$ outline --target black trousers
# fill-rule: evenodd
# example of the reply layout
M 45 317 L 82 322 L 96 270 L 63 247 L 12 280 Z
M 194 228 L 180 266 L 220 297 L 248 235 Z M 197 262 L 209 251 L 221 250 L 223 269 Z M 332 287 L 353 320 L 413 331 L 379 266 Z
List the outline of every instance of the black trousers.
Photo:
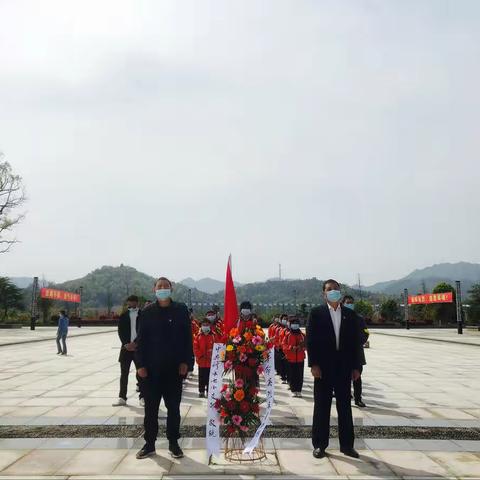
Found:
M 67 335 L 66 334 L 62 335 L 63 334 L 57 334 L 56 340 L 57 348 L 57 352 L 59 353 L 63 353 L 65 356 L 67 353 L 66 339 Z M 60 339 L 62 342 L 62 343 L 63 349 L 60 344 Z
M 301 392 L 303 387 L 304 373 L 304 361 L 300 362 L 295 363 L 291 362 L 288 363 L 289 375 L 288 374 L 289 380 L 290 390 L 293 392 Z
M 287 380 L 288 374 L 288 363 L 285 358 L 283 351 L 280 349 L 276 349 L 275 352 L 277 359 L 277 372 L 281 377 L 282 381 Z
M 275 348 L 274 351 L 274 360 L 275 370 L 278 375 L 281 375 L 281 362 L 280 353 L 279 349 Z
M 355 381 L 353 381 L 354 399 L 355 403 L 362 400 L 362 380 L 361 376 Z M 363 366 L 360 370 L 360 373 L 364 372 L 363 371 Z
M 157 438 L 158 430 L 158 415 L 161 399 L 163 398 L 167 411 L 166 437 L 170 441 L 174 441 L 180 438 L 180 406 L 182 394 L 182 390 L 183 378 L 176 374 L 168 376 L 156 377 L 150 376 L 143 380 L 143 390 L 145 402 L 144 432 L 144 439 L 149 445 L 154 445 Z
M 120 355 L 119 360 L 121 372 L 120 379 L 120 390 L 119 397 L 127 400 L 128 379 L 131 365 L 132 361 L 137 369 L 137 364 L 135 359 L 134 352 L 123 350 Z M 140 398 L 143 398 L 142 387 L 142 379 L 136 375 L 137 383 L 139 387 L 140 391 Z
M 209 381 L 210 369 L 209 367 L 199 367 L 198 370 L 198 383 L 199 393 L 203 393 L 208 392 L 208 385 Z
M 329 443 L 330 419 L 330 415 L 333 391 L 335 391 L 336 405 L 338 416 L 338 423 L 340 448 L 345 449 L 352 448 L 354 443 L 354 435 L 353 420 L 351 406 L 351 372 L 340 372 L 329 375 L 322 371 L 322 378 L 314 380 L 314 408 L 312 432 L 312 443 L 314 448 L 326 449 Z

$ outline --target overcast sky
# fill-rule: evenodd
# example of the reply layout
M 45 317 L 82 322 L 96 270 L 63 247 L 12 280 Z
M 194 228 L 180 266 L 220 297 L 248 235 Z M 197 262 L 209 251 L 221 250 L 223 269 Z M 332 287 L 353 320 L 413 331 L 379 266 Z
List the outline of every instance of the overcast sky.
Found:
M 479 183 L 480 177 L 480 2 L 455 0 L 249 1 L 65 1 L 39 1 L 0 0 L 0 149 L 17 173 L 22 175 L 27 190 L 26 219 L 15 233 L 21 242 L 0 259 L 0 274 L 15 276 L 43 275 L 54 282 L 77 278 L 102 265 L 126 264 L 153 275 L 165 274 L 178 281 L 187 276 L 223 278 L 228 254 L 233 254 L 235 279 L 244 283 L 276 276 L 280 262 L 286 278 L 331 277 L 353 284 L 359 271 L 364 284 L 401 277 L 414 269 L 445 261 L 480 261 Z

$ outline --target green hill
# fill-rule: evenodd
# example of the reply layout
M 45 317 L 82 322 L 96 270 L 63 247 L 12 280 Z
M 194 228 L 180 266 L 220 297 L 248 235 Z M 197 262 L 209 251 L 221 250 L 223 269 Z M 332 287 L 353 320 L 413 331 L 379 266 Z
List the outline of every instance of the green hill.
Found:
M 84 308 L 106 308 L 109 306 L 122 305 L 128 296 L 134 294 L 149 299 L 154 299 L 153 289 L 156 278 L 138 271 L 132 267 L 121 265 L 119 267 L 105 266 L 95 270 L 81 278 L 56 284 L 55 288 L 74 292 L 79 290 L 81 285 L 83 288 L 83 304 Z M 188 302 L 188 288 L 180 284 L 175 284 L 174 291 L 174 298 L 180 301 Z M 209 295 L 195 289 L 191 289 L 192 302 L 207 302 L 211 300 Z

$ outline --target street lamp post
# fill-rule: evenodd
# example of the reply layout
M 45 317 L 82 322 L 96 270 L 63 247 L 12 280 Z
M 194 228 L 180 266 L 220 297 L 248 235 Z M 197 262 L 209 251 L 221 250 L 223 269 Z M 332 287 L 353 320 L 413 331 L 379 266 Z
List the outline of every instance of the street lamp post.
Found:
M 457 326 L 457 330 L 458 334 L 463 334 L 462 308 L 461 293 L 461 283 L 460 281 L 456 281 L 456 308 Z
M 410 327 L 409 324 L 409 318 L 408 299 L 408 289 L 404 289 L 404 308 L 405 320 L 406 328 L 408 331 Z

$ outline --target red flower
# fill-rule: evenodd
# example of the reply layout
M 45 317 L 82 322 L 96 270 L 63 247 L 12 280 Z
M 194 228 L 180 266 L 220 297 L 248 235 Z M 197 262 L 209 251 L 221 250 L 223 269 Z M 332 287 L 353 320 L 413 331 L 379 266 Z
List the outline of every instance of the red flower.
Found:
M 230 425 L 229 426 L 228 424 L 227 429 L 228 434 L 232 434 L 235 433 L 236 430 L 234 426 Z
M 249 390 L 250 395 L 253 396 L 257 395 L 258 393 L 258 389 L 255 387 L 251 387 Z
M 257 364 L 257 359 L 252 357 L 248 359 L 248 363 L 250 367 L 255 367 Z
M 244 400 L 240 404 L 240 408 L 241 412 L 246 413 L 250 410 L 250 404 L 249 402 Z
M 254 403 L 251 407 L 252 411 L 255 413 L 259 413 L 259 405 L 258 403 Z
M 219 410 L 217 409 L 219 409 L 221 404 L 221 400 L 219 399 L 218 398 L 215 402 L 215 409 Z
M 233 400 L 229 400 L 231 401 L 226 402 L 226 406 L 229 411 L 234 411 L 236 406 L 236 402 Z

